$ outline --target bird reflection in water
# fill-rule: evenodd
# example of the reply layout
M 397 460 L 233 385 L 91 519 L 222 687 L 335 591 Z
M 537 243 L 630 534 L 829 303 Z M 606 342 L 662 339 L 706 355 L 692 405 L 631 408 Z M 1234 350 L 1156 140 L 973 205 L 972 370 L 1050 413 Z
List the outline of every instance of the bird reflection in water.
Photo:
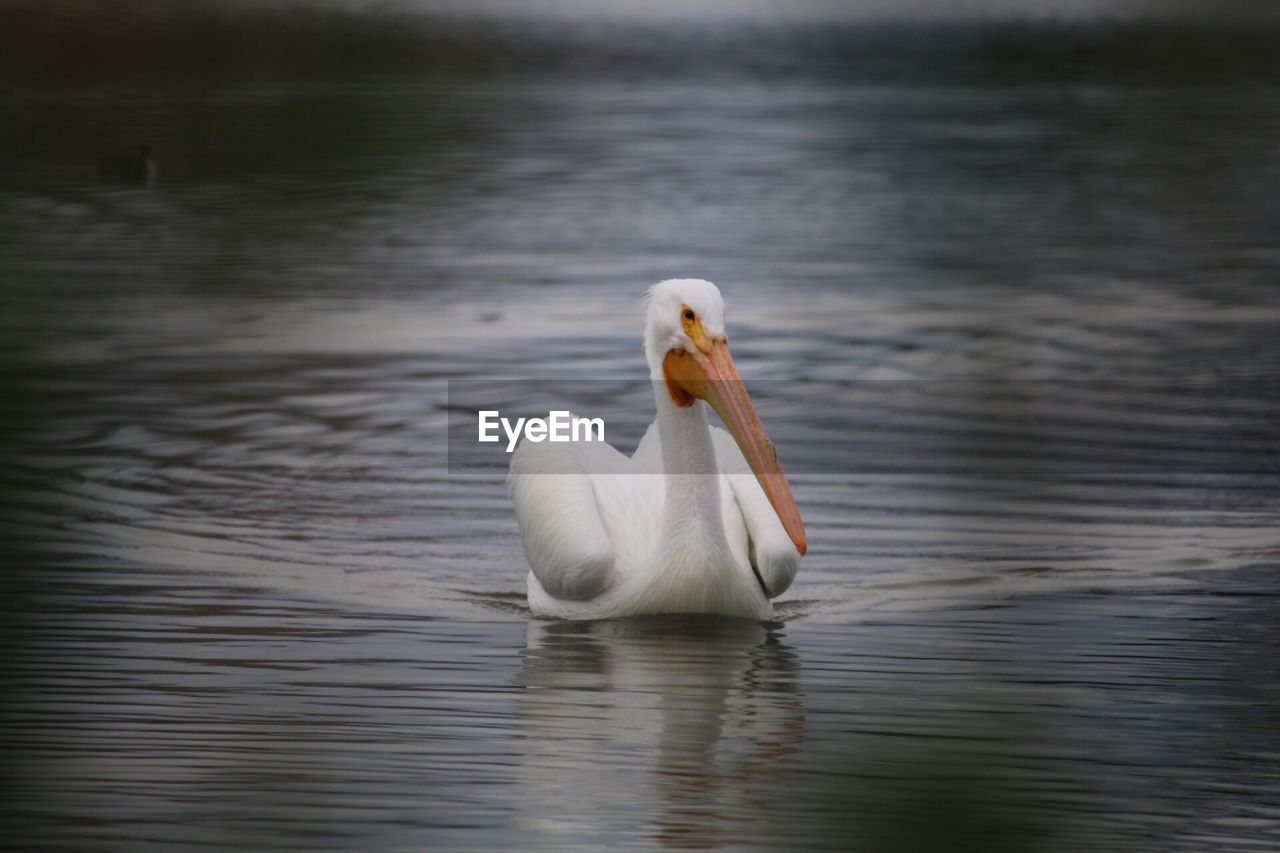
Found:
M 634 811 L 639 804 L 651 815 L 648 837 L 664 846 L 701 847 L 729 843 L 751 836 L 749 825 L 778 785 L 777 777 L 803 741 L 805 716 L 796 653 L 783 642 L 777 626 L 746 619 L 700 616 L 648 616 L 597 622 L 530 622 L 518 709 L 524 790 L 530 793 L 526 827 L 542 836 L 560 835 L 564 841 L 634 836 Z M 649 773 L 638 779 L 634 773 L 636 753 L 645 755 Z

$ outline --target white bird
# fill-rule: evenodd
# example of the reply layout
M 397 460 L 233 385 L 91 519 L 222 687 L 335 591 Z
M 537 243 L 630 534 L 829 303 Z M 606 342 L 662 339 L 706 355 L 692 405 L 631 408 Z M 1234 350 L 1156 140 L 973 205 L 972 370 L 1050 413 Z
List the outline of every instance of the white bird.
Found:
M 508 483 L 531 572 L 528 577 L 528 604 L 535 614 L 570 619 L 597 619 L 656 613 L 709 613 L 764 619 L 772 615 L 771 600 L 790 586 L 807 546 L 802 520 L 776 454 L 743 387 L 726 342 L 723 299 L 714 284 L 698 279 L 665 280 L 649 290 L 644 350 L 654 384 L 657 416 L 630 459 L 603 442 L 520 443 L 511 461 Z M 730 432 L 708 426 L 707 404 L 718 413 Z

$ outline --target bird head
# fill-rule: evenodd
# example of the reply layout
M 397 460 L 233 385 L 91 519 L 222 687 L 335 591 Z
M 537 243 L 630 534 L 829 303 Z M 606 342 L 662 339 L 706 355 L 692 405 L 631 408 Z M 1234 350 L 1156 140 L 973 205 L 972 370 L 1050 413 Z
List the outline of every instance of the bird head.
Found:
M 700 399 L 710 405 L 724 422 L 800 554 L 808 549 L 803 523 L 773 445 L 763 427 L 731 358 L 725 327 L 725 303 L 716 285 L 700 279 L 672 279 L 655 284 L 649 291 L 644 352 L 654 381 L 662 384 L 677 407 L 691 407 Z

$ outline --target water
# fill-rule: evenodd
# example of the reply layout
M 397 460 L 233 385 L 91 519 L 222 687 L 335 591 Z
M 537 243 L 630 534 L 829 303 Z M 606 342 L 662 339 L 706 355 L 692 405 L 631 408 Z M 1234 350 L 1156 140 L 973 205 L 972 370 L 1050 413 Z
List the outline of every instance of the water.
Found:
M 7 83 L 0 105 L 5 161 L 1 206 L 6 476 L 6 837 L 17 846 L 550 849 L 740 846 L 898 849 L 1263 849 L 1280 845 L 1277 647 L 1277 300 L 1274 179 L 1280 169 L 1280 87 L 1270 75 L 1201 81 L 1063 74 L 993 82 L 950 66 L 902 77 L 807 62 L 812 42 L 772 37 L 760 68 L 711 51 L 695 69 L 622 63 L 616 71 L 463 69 L 304 82 L 292 77 Z M 452 471 L 443 445 L 448 381 L 535 376 L 572 385 L 633 440 L 644 419 L 587 376 L 643 385 L 639 297 L 649 282 L 689 274 L 717 280 L 728 298 L 735 355 L 786 463 L 810 534 L 810 554 L 771 624 L 687 617 L 580 624 L 535 621 L 523 607 L 524 560 L 499 469 Z M 161 181 L 153 191 L 97 185 L 90 174 L 101 147 L 153 144 Z

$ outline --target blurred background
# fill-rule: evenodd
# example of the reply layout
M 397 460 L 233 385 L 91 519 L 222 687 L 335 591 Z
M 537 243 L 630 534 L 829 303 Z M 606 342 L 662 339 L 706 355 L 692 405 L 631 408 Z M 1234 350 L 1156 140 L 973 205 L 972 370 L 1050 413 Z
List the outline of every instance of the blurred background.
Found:
M 490 848 L 823 847 L 877 850 L 1256 849 L 1280 844 L 1276 595 L 1280 376 L 1280 13 L 1264 2 L 679 2 L 231 0 L 10 0 L 0 7 L 0 480 L 4 505 L 2 776 L 5 838 L 17 847 Z M 563 403 L 618 424 L 624 451 L 646 424 L 640 296 L 666 277 L 708 277 L 725 292 L 736 357 L 786 465 L 810 533 L 810 553 L 772 624 L 677 618 L 590 624 L 540 623 L 524 609 L 525 563 L 498 462 L 457 471 L 445 447 L 451 385 L 502 380 L 531 415 Z

